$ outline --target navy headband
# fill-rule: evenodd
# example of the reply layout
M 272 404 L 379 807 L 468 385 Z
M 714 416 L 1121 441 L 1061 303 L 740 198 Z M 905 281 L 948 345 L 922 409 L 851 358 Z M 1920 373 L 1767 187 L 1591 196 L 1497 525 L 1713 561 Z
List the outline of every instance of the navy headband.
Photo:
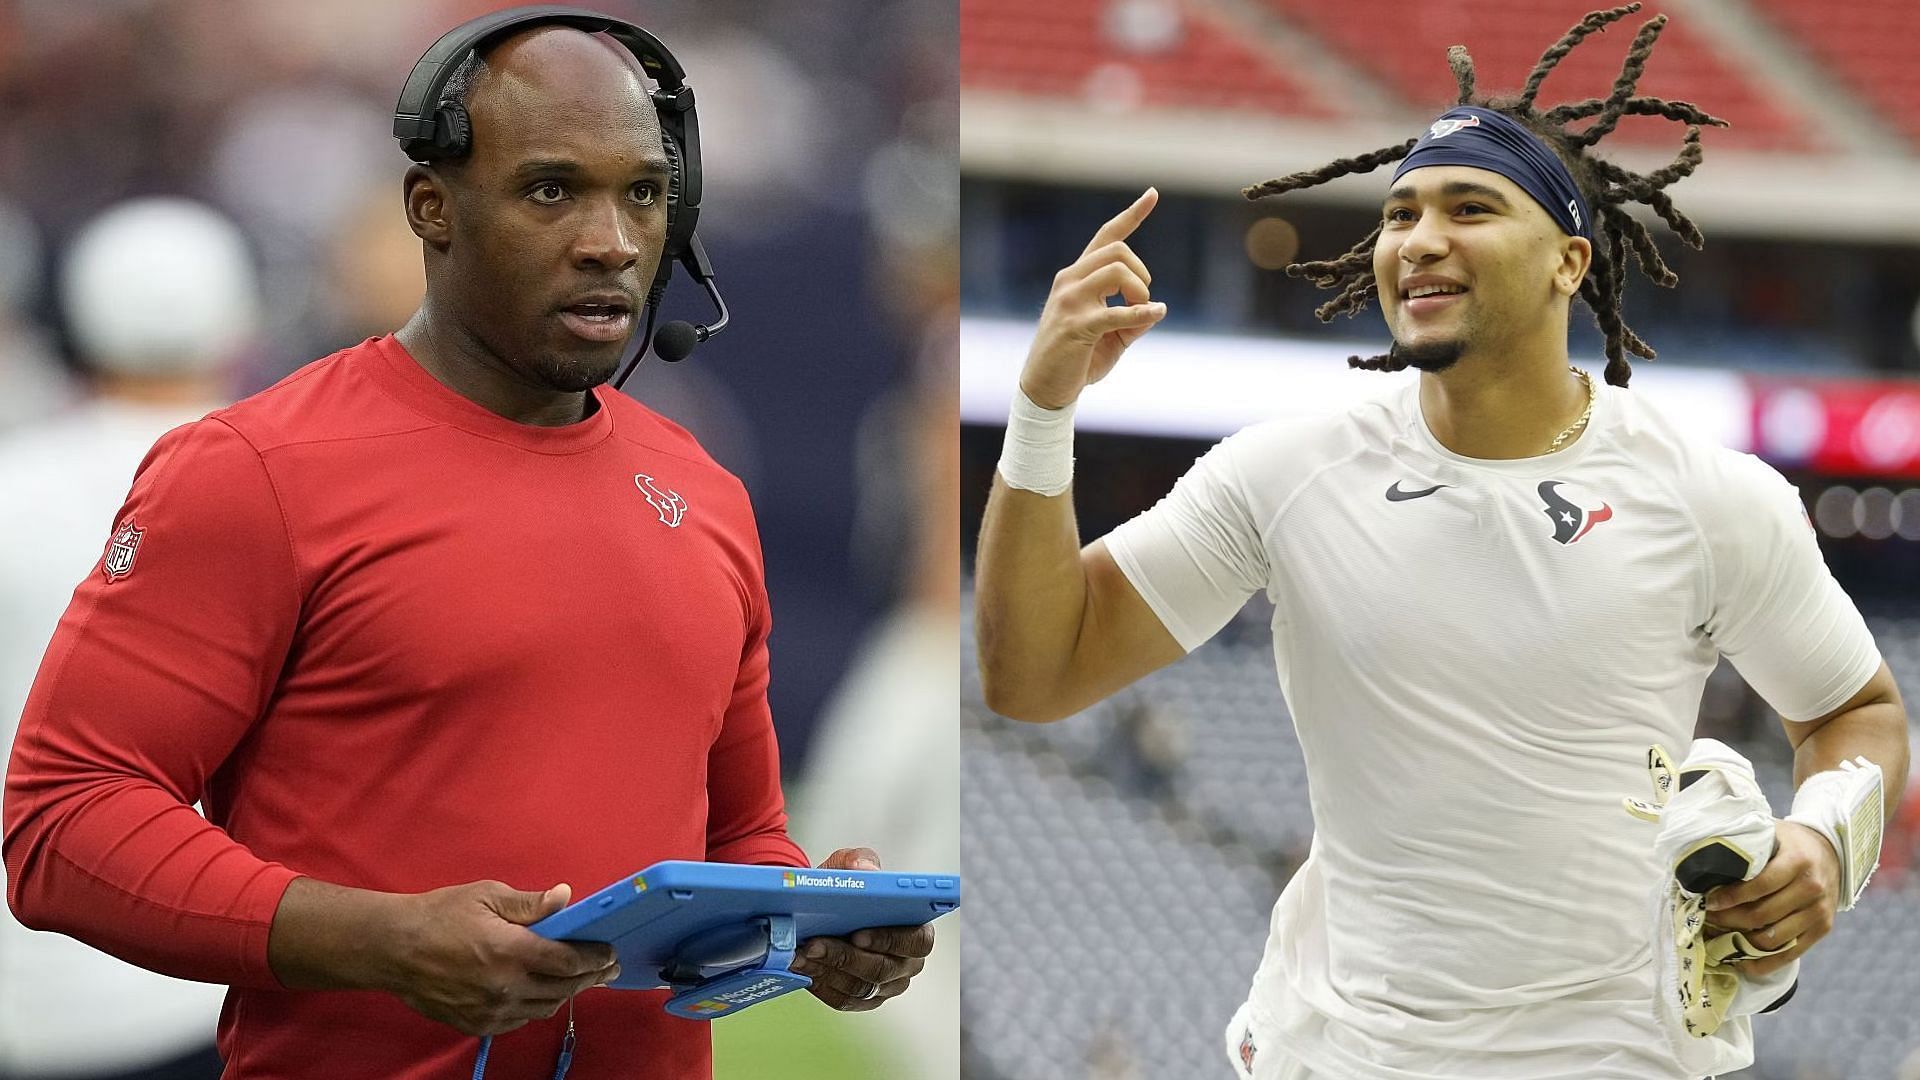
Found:
M 1557 154 L 1524 125 L 1499 111 L 1475 106 L 1455 106 L 1435 121 L 1397 168 L 1392 179 L 1396 182 L 1408 170 L 1437 165 L 1462 165 L 1494 171 L 1518 184 L 1553 217 L 1565 233 L 1591 239 L 1591 215 L 1578 187 Z

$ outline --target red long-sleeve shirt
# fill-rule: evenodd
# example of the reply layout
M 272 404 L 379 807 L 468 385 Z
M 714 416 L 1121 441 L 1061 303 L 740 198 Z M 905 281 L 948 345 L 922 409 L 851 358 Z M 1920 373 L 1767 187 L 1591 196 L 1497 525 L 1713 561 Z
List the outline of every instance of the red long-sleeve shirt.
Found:
M 26 925 L 65 932 L 158 972 L 232 985 L 218 1031 L 230 1078 L 468 1076 L 478 1041 L 424 1018 L 387 993 L 286 991 L 267 965 L 268 929 L 285 888 L 296 875 L 385 892 L 417 892 L 491 877 L 531 891 L 565 880 L 579 897 L 662 858 L 805 865 L 805 855 L 787 836 L 767 699 L 769 614 L 756 532 L 745 490 L 682 430 L 624 395 L 597 388 L 598 412 L 578 424 L 546 429 L 501 418 L 441 385 L 388 336 L 319 360 L 262 393 L 163 436 L 140 467 L 100 566 L 80 585 L 48 648 L 23 717 L 5 784 L 5 857 L 10 905 Z M 708 1027 L 665 1015 L 659 994 L 594 989 L 576 999 L 579 1043 L 571 1079 L 710 1076 Z M 496 1038 L 488 1075 L 550 1076 L 565 1015 Z

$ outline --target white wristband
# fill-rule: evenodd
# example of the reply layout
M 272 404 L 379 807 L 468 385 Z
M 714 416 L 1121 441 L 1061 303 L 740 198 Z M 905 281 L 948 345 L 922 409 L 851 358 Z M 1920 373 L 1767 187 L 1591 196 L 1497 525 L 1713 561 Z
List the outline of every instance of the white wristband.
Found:
M 1073 422 L 1075 403 L 1053 411 L 1037 406 L 1021 389 L 1017 389 L 1011 409 L 998 470 L 1008 486 L 1050 497 L 1060 495 L 1071 485 L 1073 469 Z
M 1853 908 L 1877 865 L 1882 839 L 1884 804 L 1882 775 L 1878 765 L 1861 756 L 1841 763 L 1840 767 L 1813 775 L 1798 787 L 1790 814 L 1785 819 L 1813 828 L 1827 839 L 1839 857 L 1842 878 L 1839 911 Z

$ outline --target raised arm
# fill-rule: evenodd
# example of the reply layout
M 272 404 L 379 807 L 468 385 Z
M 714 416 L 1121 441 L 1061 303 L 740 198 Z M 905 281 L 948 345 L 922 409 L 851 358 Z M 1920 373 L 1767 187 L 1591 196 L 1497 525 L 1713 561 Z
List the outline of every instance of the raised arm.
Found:
M 1029 721 L 1051 721 L 1078 711 L 1183 655 L 1182 650 L 1098 541 L 1082 550 L 1070 490 L 1072 409 L 1083 389 L 1112 370 L 1124 350 L 1165 316 L 1165 305 L 1150 301 L 1151 273 L 1125 242 L 1158 202 L 1151 189 L 1097 231 L 1079 258 L 1056 275 L 1023 371 L 1000 470 L 996 473 L 983 522 L 976 571 L 976 629 L 983 690 L 989 707 L 1006 716 Z M 1108 307 L 1107 298 L 1120 295 L 1125 304 Z

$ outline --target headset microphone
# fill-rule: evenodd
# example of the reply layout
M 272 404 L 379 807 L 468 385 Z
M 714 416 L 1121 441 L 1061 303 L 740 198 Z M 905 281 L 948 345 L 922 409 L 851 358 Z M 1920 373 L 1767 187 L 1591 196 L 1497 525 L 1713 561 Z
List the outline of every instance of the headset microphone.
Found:
M 716 335 L 729 324 L 729 313 L 715 282 L 713 270 L 698 236 L 692 236 L 679 260 L 704 288 L 718 313 L 718 318 L 711 324 L 693 324 L 683 320 L 670 321 L 655 332 L 653 326 L 666 278 L 664 273 L 647 299 L 648 318 L 646 328 L 638 337 L 639 344 L 612 383 L 614 389 L 619 390 L 645 354 L 649 344 L 662 360 L 672 363 L 682 361 L 701 343 Z
M 656 355 L 666 362 L 677 362 L 688 356 L 699 342 L 697 332 L 692 324 L 682 320 L 677 320 L 668 323 L 658 331 L 653 340 L 653 345 Z
M 717 335 L 729 323 L 729 313 L 715 282 L 713 270 L 699 236 L 689 237 L 688 249 L 680 255 L 680 260 L 706 291 L 718 314 L 718 318 L 712 324 L 696 325 L 678 320 L 667 323 L 653 340 L 656 351 L 666 362 L 678 362 L 691 353 L 697 344 Z

